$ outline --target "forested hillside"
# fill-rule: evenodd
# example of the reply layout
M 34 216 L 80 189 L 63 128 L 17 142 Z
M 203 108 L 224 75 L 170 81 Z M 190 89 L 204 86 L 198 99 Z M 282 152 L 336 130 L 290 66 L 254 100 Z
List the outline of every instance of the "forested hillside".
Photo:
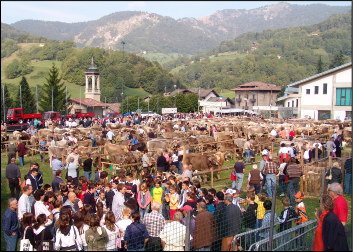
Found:
M 195 56 L 190 59 L 184 57 L 165 64 L 166 70 L 172 70 L 176 77 L 192 87 L 213 88 L 217 87 L 227 89 L 233 88 L 248 81 L 259 81 L 281 85 L 285 85 L 341 64 L 351 61 L 351 14 L 343 14 L 334 16 L 323 22 L 315 25 L 293 28 L 288 28 L 276 30 L 269 30 L 259 33 L 246 33 L 233 40 L 223 42 L 208 54 Z M 173 71 L 170 67 L 176 67 Z

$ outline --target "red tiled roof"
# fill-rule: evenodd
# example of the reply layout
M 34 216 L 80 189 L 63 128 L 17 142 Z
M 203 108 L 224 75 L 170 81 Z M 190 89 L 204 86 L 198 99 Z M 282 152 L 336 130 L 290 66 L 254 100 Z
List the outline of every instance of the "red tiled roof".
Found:
M 119 112 L 120 108 L 120 103 L 107 103 L 107 106 L 115 112 Z
M 81 98 L 83 99 L 77 98 L 70 98 L 70 101 L 74 102 L 78 104 L 80 104 L 80 103 L 85 106 L 90 107 L 105 107 L 109 105 L 108 103 L 103 103 L 99 101 L 95 100 L 91 98 Z
M 273 84 L 269 84 L 261 82 L 255 81 L 247 83 L 238 86 L 237 88 L 232 89 L 230 90 L 237 91 L 243 91 L 255 90 L 276 91 L 280 91 L 281 89 L 281 88 Z

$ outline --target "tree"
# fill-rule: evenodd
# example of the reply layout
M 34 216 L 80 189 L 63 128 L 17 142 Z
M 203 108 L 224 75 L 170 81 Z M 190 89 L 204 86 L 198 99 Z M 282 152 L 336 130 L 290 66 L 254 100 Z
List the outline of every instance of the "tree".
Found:
M 317 65 L 317 72 L 318 74 L 324 71 L 324 67 L 321 55 L 320 55 Z
M 64 85 L 63 81 L 61 84 L 61 77 L 59 77 L 59 71 L 54 63 L 49 71 L 49 75 L 46 79 L 46 82 L 43 86 L 43 90 L 41 94 L 40 104 L 41 112 L 54 110 L 63 114 L 66 112 L 66 108 L 69 104 L 66 104 L 66 94 Z M 70 98 L 68 95 L 68 99 Z
M 7 87 L 7 85 L 3 84 L 3 90 L 0 91 L 5 93 L 1 93 L 2 102 L 1 115 L 1 119 L 5 118 L 4 117 L 4 111 L 6 115 L 8 109 L 11 108 L 13 108 L 13 100 L 10 95 L 10 93 Z M 5 112 L 4 109 L 4 104 L 5 106 Z
M 330 69 L 331 69 L 344 64 L 345 60 L 345 58 L 343 54 L 343 52 L 341 49 L 340 52 L 334 56 L 334 58 L 332 62 L 331 61 Z
M 14 105 L 19 108 L 21 107 L 21 102 L 24 115 L 25 114 L 34 113 L 35 111 L 36 106 L 34 105 L 36 104 L 35 101 L 34 96 L 33 96 L 26 78 L 23 76 L 18 88 L 16 103 Z

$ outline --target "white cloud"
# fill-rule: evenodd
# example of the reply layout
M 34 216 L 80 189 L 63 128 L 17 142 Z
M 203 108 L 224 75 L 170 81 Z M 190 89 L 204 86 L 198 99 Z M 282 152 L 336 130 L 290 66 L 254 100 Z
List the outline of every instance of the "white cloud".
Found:
M 139 9 L 139 10 L 146 7 L 147 5 L 147 3 L 143 1 L 133 1 L 129 3 L 128 4 L 128 9 L 130 10 L 134 10 Z

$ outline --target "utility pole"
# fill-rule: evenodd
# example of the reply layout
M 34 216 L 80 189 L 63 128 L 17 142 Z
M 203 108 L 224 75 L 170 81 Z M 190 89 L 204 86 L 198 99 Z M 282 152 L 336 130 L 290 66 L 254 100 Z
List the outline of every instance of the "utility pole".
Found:
M 66 116 L 68 113 L 68 103 L 67 98 L 68 100 L 67 89 L 67 84 L 66 86 L 66 91 L 65 89 L 66 93 L 66 107 L 65 105 L 66 109 Z
M 198 94 L 198 115 L 200 112 L 200 89 L 199 87 Z
M 2 95 L 3 99 L 2 97 L 3 102 L 4 116 L 4 121 L 3 121 L 5 124 L 6 120 L 6 115 L 5 100 L 5 96 L 4 89 L 5 85 L 3 85 Z

